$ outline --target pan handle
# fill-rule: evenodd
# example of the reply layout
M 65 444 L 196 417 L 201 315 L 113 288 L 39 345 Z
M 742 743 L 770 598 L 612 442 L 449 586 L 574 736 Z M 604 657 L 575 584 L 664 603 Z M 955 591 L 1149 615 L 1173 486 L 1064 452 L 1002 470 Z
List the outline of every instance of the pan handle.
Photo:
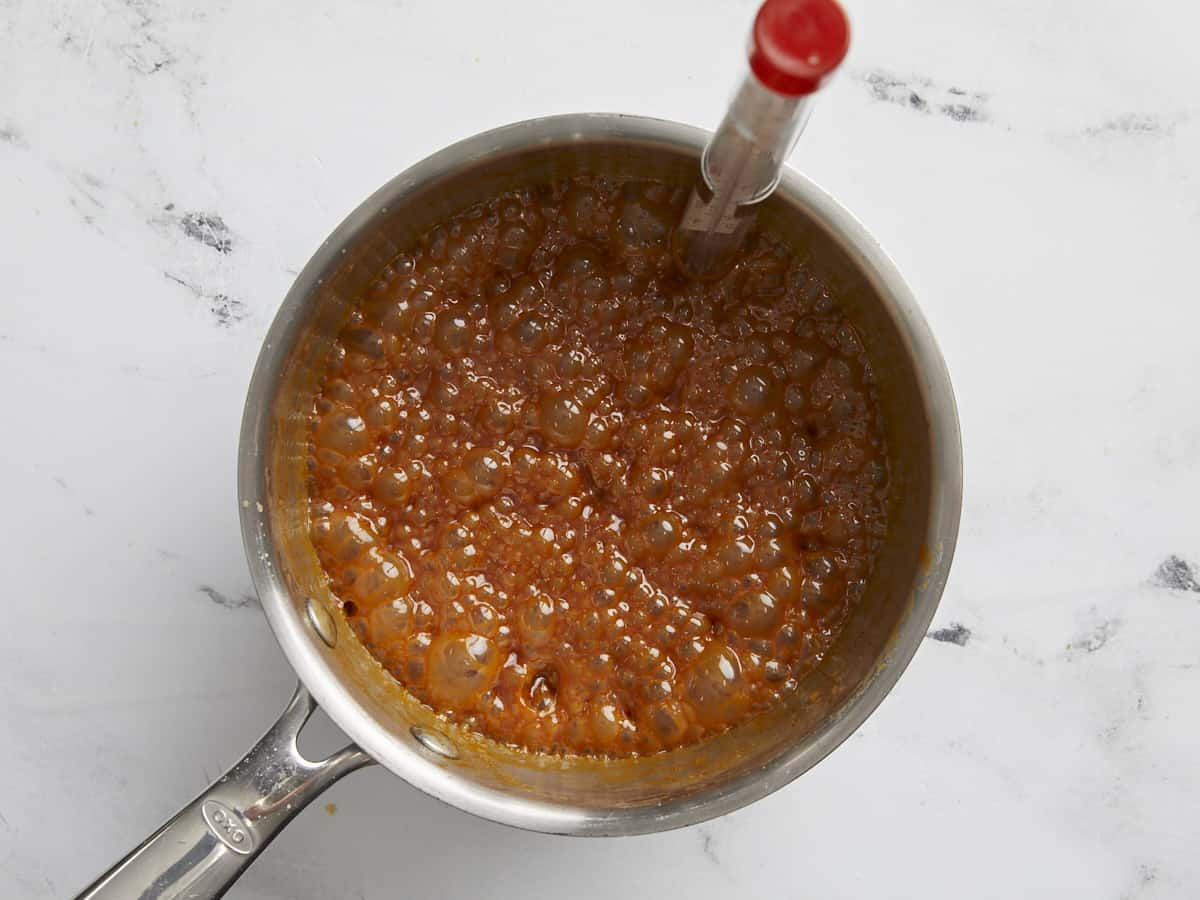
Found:
M 326 788 L 345 775 L 374 761 L 353 743 L 323 761 L 313 762 L 301 755 L 296 742 L 300 731 L 317 705 L 304 686 L 299 684 L 289 704 L 277 721 L 238 763 L 133 851 L 81 893 L 76 900 L 167 900 L 171 898 L 202 900 L 221 897 L 283 827 Z

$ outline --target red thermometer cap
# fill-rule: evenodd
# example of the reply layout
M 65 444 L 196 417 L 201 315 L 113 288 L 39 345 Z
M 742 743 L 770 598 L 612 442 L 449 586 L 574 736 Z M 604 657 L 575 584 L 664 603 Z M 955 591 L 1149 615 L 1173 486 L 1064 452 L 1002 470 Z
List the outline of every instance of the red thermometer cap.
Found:
M 780 94 L 796 96 L 814 93 L 843 60 L 849 47 L 849 25 L 845 13 L 835 0 L 767 0 L 757 14 L 752 31 L 750 53 L 750 68 L 764 86 Z

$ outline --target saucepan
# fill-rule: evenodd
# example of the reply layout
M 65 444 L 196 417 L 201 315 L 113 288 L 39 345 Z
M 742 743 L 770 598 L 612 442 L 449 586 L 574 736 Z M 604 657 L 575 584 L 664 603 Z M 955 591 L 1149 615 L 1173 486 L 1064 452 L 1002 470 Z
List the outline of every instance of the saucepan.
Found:
M 957 535 L 961 498 L 961 450 L 957 413 L 946 365 L 914 300 L 892 263 L 860 223 L 811 181 L 790 171 L 760 212 L 760 221 L 784 235 L 833 290 L 861 335 L 875 369 L 891 463 L 889 531 L 865 594 L 829 654 L 783 703 L 725 733 L 688 747 L 639 758 L 607 759 L 539 755 L 507 747 L 462 730 L 415 701 L 360 645 L 342 618 L 308 538 L 305 468 L 307 419 L 327 355 L 351 302 L 385 265 L 437 222 L 497 192 L 587 172 L 692 185 L 707 133 L 681 124 L 624 115 L 576 114 L 527 121 L 480 134 L 440 151 L 395 178 L 363 203 L 323 243 L 289 291 L 265 339 L 251 382 L 242 427 L 238 468 L 241 527 L 254 585 L 274 634 L 301 682 L 283 715 L 241 761 L 84 892 L 84 898 L 219 897 L 286 823 L 334 781 L 365 764 L 379 763 L 415 787 L 464 811 L 507 825 L 565 835 L 637 835 L 694 824 L 742 807 L 780 788 L 816 764 L 860 726 L 897 681 L 926 632 L 944 587 Z M 308 760 L 297 750 L 297 734 L 318 702 L 354 743 L 325 760 Z

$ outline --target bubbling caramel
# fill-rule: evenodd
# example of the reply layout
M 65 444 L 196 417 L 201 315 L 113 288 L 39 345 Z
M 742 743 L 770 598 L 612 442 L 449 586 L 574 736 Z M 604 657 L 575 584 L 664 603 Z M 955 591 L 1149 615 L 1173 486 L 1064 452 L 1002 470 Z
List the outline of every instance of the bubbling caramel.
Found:
M 862 592 L 886 528 L 887 461 L 871 370 L 858 336 L 821 280 L 782 241 L 766 232 L 752 237 L 731 273 L 714 283 L 692 283 L 675 274 L 667 245 L 685 195 L 662 184 L 580 177 L 549 187 L 513 192 L 477 205 L 434 229 L 385 269 L 356 305 L 338 338 L 313 413 L 309 461 L 312 541 L 349 624 L 372 655 L 415 696 L 448 718 L 499 741 L 542 752 L 620 756 L 668 750 L 724 731 L 778 701 L 821 659 Z

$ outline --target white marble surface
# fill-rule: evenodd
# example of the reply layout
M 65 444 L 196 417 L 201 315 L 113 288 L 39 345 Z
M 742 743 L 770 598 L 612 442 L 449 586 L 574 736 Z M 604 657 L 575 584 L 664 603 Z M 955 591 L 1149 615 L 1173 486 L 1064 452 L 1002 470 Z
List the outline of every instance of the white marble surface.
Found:
M 561 839 L 503 829 L 437 804 L 378 769 L 353 775 L 297 820 L 230 894 L 246 900 L 419 897 L 977 897 L 1184 898 L 1200 891 L 1200 718 L 1200 306 L 1193 258 L 1200 244 L 1200 11 L 1182 2 L 851 0 L 857 43 L 793 160 L 872 227 L 910 281 L 947 355 L 961 406 L 967 491 L 957 560 L 935 627 L 950 630 L 926 641 L 899 686 L 860 732 L 818 768 L 775 796 L 709 825 L 626 841 Z M 233 464 L 243 394 L 262 334 L 295 273 L 338 220 L 392 174 L 450 141 L 511 120 L 569 110 L 620 109 L 713 126 L 736 74 L 750 0 L 615 0 L 603 5 L 552 0 L 461 5 L 422 0 L 305 3 L 0 0 L 0 455 L 5 626 L 0 632 L 0 898 L 69 897 L 237 757 L 286 701 L 293 679 L 252 599 L 236 523 Z

